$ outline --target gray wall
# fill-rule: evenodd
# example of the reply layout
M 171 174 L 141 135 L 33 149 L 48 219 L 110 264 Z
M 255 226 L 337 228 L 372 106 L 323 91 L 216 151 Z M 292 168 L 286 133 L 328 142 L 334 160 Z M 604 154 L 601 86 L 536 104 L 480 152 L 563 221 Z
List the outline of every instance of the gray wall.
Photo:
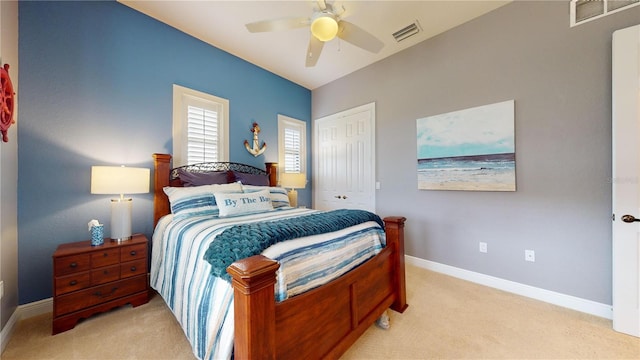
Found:
M 377 213 L 406 216 L 406 251 L 408 255 L 606 304 L 611 304 L 611 38 L 614 30 L 640 23 L 640 6 L 572 28 L 569 27 L 569 1 L 517 1 L 313 91 L 312 96 L 312 119 L 318 118 L 373 101 L 377 104 L 377 178 L 382 184 L 377 193 Z M 417 191 L 416 162 L 416 119 L 428 116 L 509 100 L 515 99 L 517 192 Z M 536 263 L 524 262 L 524 249 L 536 250 Z M 478 252 L 479 241 L 488 242 L 488 254 Z

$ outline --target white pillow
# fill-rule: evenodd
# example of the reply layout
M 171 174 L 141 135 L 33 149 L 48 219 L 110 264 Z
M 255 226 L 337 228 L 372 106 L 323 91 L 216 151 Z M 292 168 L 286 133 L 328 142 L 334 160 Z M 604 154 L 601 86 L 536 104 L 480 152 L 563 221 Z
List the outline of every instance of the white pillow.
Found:
M 168 197 L 170 202 L 171 212 L 178 217 L 202 215 L 217 216 L 219 212 L 214 193 L 227 193 L 231 192 L 242 193 L 242 188 L 240 182 L 235 183 L 206 185 L 190 187 L 164 187 L 163 190 Z
M 268 190 L 271 198 L 273 208 L 275 209 L 283 207 L 290 207 L 289 199 L 288 195 L 287 190 L 281 187 L 257 186 L 242 184 L 243 192 L 247 193 L 251 193 L 266 189 Z
M 268 211 L 273 210 L 269 193 L 267 189 L 261 191 L 249 193 L 216 193 L 215 196 L 219 209 L 219 217 L 242 215 Z

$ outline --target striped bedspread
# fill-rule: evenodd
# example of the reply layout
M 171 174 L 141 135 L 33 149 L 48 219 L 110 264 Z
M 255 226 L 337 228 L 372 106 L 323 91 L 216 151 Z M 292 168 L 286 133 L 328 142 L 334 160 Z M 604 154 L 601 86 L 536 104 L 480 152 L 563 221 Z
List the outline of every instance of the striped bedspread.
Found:
M 310 214 L 316 210 L 286 208 L 264 213 L 226 218 L 196 216 L 174 220 L 170 214 L 160 220 L 153 235 L 151 269 L 151 286 L 161 295 L 180 323 L 198 359 L 228 359 L 232 357 L 234 325 L 233 312 L 233 289 L 227 281 L 212 276 L 210 264 L 204 260 L 204 255 L 214 237 L 233 225 L 249 222 L 263 222 Z M 370 221 L 344 230 L 277 243 L 264 251 L 263 255 L 280 262 L 275 291 L 276 300 L 281 301 L 335 279 L 378 253 L 385 245 L 385 233 L 376 222 Z

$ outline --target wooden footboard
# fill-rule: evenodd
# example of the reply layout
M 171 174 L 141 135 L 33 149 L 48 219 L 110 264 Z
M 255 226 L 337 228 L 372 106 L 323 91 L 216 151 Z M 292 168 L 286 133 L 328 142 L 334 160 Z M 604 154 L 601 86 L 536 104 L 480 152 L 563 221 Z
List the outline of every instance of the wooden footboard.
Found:
M 239 359 L 312 359 L 337 358 L 346 351 L 388 307 L 401 313 L 407 308 L 406 297 L 404 249 L 404 217 L 388 217 L 384 219 L 388 244 L 378 255 L 339 278 L 323 286 L 279 303 L 275 303 L 274 288 L 278 263 L 261 255 L 254 256 L 234 263 L 227 270 L 234 280 L 235 331 L 234 358 Z

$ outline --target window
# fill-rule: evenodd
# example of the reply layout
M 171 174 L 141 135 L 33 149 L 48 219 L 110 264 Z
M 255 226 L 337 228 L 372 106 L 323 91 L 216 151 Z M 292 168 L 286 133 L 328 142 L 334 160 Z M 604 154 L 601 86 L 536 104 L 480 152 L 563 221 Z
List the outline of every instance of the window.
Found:
M 299 173 L 306 174 L 306 123 L 286 116 L 278 115 L 278 124 L 279 168 L 281 173 Z
M 228 161 L 228 127 L 229 101 L 225 99 L 173 84 L 173 167 L 203 162 Z

